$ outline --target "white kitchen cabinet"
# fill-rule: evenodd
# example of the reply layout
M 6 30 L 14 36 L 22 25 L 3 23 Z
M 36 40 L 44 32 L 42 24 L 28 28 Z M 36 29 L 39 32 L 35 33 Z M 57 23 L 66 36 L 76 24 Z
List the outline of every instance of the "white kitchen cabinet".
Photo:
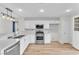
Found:
M 45 30 L 44 37 L 44 43 L 50 43 L 51 41 L 51 34 L 46 31 Z M 36 37 L 35 33 L 31 34 L 30 35 L 29 40 L 30 38 L 30 43 L 36 43 Z
M 24 37 L 20 39 L 20 54 L 23 54 L 24 50 Z
M 29 21 L 25 22 L 25 28 L 30 29 L 36 29 L 36 25 L 40 25 L 43 24 L 44 25 L 44 29 L 48 29 L 49 27 L 49 22 L 47 21 L 42 21 L 38 20 L 40 21 Z
M 50 33 L 45 33 L 44 38 L 44 43 L 46 44 L 47 43 L 51 43 L 51 37 Z
M 29 27 L 29 29 L 35 29 L 35 24 L 30 24 Z
M 35 24 L 31 23 L 32 24 L 28 23 L 30 24 L 26 23 L 25 28 L 30 29 L 35 29 Z
M 28 46 L 30 42 L 30 38 L 29 37 L 31 36 L 27 35 L 29 36 L 26 36 L 20 39 L 20 54 L 23 54 L 24 51 Z
M 31 34 L 30 37 L 30 43 L 35 43 L 36 38 L 35 34 Z
M 49 24 L 44 24 L 44 29 L 49 29 Z

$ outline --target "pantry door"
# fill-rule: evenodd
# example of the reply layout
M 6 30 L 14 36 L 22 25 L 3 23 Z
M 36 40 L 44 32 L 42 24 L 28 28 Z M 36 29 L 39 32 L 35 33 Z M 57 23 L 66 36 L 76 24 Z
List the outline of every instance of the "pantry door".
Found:
M 51 41 L 58 41 L 59 39 L 59 24 L 51 24 L 49 25 L 50 29 L 51 37 Z

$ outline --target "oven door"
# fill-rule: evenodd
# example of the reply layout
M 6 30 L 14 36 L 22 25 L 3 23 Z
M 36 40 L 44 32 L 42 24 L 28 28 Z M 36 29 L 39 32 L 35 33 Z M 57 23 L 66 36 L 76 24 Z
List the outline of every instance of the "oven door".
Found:
M 36 39 L 36 44 L 44 44 L 44 37 L 42 36 L 37 36 Z

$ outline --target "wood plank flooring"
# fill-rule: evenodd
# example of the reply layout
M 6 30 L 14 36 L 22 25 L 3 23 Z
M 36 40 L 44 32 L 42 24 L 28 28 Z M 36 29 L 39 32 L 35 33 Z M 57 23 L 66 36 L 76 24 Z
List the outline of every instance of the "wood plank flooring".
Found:
M 38 45 L 34 44 L 30 44 L 28 48 L 25 50 L 24 55 L 79 55 L 79 51 L 74 48 L 69 44 L 61 44 L 58 42 L 52 42 L 49 44 L 43 44 L 45 45 L 37 44 Z

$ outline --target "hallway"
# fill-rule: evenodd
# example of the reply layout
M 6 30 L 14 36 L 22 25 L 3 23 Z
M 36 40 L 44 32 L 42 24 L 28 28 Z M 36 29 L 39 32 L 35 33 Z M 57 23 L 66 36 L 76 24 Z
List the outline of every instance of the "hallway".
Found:
M 30 44 L 26 50 L 25 49 L 24 55 L 75 55 L 79 54 L 79 51 L 74 48 L 69 44 L 63 44 L 63 45 L 58 42 L 52 42 L 51 44 L 39 45 L 34 44 Z

